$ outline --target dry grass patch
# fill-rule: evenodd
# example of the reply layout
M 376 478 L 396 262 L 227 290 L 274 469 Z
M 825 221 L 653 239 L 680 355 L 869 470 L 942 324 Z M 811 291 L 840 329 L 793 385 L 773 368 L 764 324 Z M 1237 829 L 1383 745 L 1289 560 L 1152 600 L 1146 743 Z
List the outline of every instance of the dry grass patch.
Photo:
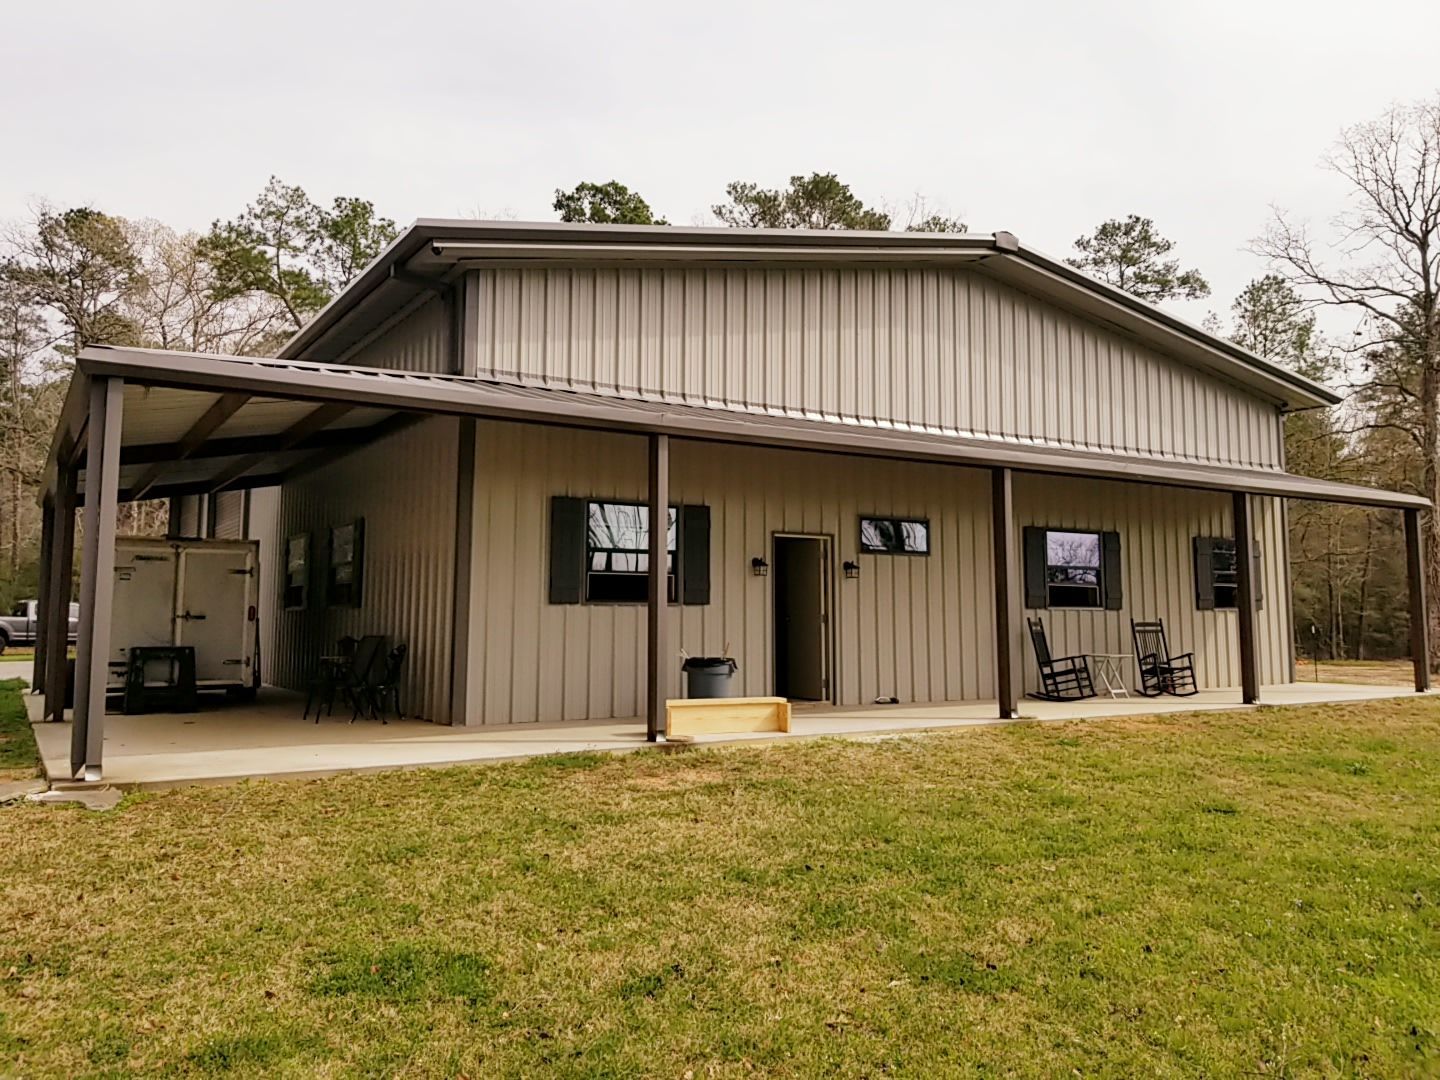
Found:
M 1015 1074 L 1208 1075 L 1407 1075 L 1440 1070 L 1440 708 L 1429 700 L 1055 725 L 1018 725 L 871 743 L 832 741 L 614 757 L 583 755 L 488 767 L 205 788 L 131 797 L 107 815 L 24 806 L 0 811 L 0 1058 L 19 1075 L 369 1075 L 742 1076 Z

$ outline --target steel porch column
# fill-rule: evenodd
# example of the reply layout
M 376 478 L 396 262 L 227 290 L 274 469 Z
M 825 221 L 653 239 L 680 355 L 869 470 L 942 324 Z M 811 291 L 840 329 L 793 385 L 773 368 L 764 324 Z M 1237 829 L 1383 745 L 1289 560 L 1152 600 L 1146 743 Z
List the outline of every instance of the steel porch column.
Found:
M 55 533 L 47 592 L 50 614 L 47 630 L 48 635 L 46 677 L 44 684 L 45 699 L 42 715 L 44 719 L 59 721 L 64 719 L 66 685 L 68 681 L 69 614 L 73 585 L 75 514 L 77 499 L 77 472 L 73 464 L 64 463 L 58 468 L 55 493 Z
M 51 606 L 49 600 L 50 578 L 50 565 L 54 555 L 55 525 L 55 498 L 53 492 L 43 498 L 41 508 L 41 532 L 39 558 L 37 570 L 37 599 L 33 665 L 31 679 L 31 694 L 40 693 L 47 684 L 45 673 L 48 661 L 49 629 L 52 619 Z
M 668 607 L 667 569 L 668 549 L 669 436 L 661 434 L 649 434 L 648 499 L 649 543 L 648 547 L 647 664 L 647 696 L 646 707 L 647 741 L 658 742 L 662 729 L 666 697 L 668 666 L 664 661 Z
M 1021 670 L 1023 647 L 1019 640 L 1021 614 L 1018 603 L 1018 583 L 1015 578 L 1014 557 L 1014 519 L 1013 474 L 1009 468 L 993 468 L 992 473 L 992 549 L 995 598 L 996 665 L 998 714 L 1001 719 L 1013 719 L 1019 716 L 1018 704 L 1021 691 Z
M 1424 568 L 1425 564 L 1424 542 L 1419 510 L 1404 510 L 1410 625 L 1410 642 L 1416 692 L 1426 692 L 1430 686 L 1430 658 L 1427 603 Z M 1431 513 L 1440 512 L 1432 508 Z
M 94 378 L 90 390 L 79 633 L 77 645 L 76 688 L 71 754 L 72 774 L 96 782 L 101 778 L 105 707 L 114 580 L 114 567 L 124 383 L 120 378 Z
M 1245 704 L 1257 704 L 1260 698 L 1258 658 L 1256 638 L 1257 617 L 1253 577 L 1254 569 L 1254 550 L 1253 527 L 1249 494 L 1235 491 L 1232 495 L 1236 571 L 1237 577 L 1237 613 L 1242 691 L 1242 699 Z

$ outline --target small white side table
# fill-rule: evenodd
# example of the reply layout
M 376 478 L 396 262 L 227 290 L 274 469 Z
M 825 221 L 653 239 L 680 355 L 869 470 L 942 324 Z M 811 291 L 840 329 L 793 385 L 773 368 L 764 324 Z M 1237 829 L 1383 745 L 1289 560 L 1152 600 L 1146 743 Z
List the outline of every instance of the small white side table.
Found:
M 1087 655 L 1094 665 L 1094 676 L 1112 698 L 1130 697 L 1129 689 L 1125 686 L 1122 665 L 1131 661 L 1131 654 L 1108 654 L 1092 653 Z

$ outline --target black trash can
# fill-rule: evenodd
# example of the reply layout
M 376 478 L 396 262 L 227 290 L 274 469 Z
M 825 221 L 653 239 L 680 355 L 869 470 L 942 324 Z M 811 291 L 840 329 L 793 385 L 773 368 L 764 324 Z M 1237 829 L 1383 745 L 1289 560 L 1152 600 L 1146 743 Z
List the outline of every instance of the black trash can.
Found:
M 708 657 L 687 657 L 681 667 L 686 676 L 686 696 L 691 699 L 722 698 L 732 696 L 731 683 L 738 669 L 736 662 L 730 658 Z

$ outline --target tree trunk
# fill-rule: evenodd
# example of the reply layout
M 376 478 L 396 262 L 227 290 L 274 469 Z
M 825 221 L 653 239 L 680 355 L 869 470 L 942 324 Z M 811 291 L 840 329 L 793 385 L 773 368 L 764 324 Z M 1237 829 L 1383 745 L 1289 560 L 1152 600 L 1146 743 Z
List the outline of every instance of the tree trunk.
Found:
M 1440 355 L 1424 358 L 1421 379 L 1421 431 L 1423 462 L 1423 494 L 1432 501 L 1432 506 L 1440 506 Z M 1422 516 L 1422 530 L 1425 546 L 1425 577 L 1430 641 L 1440 641 L 1440 516 L 1433 508 Z M 1430 662 L 1433 669 L 1433 655 Z
M 1334 566 L 1333 535 L 1327 538 L 1330 548 L 1326 555 L 1327 619 L 1326 634 L 1328 659 L 1337 660 L 1336 644 L 1337 640 L 1338 610 L 1336 578 Z
M 1367 509 L 1365 513 L 1366 517 L 1366 536 L 1358 602 L 1358 612 L 1354 648 L 1356 661 L 1365 659 L 1365 638 L 1372 568 L 1374 560 L 1375 530 L 1375 512 Z
M 12 582 L 18 574 L 20 562 L 21 538 L 21 527 L 20 520 L 23 494 L 19 469 L 12 469 L 10 473 L 10 523 L 9 564 L 10 578 Z

